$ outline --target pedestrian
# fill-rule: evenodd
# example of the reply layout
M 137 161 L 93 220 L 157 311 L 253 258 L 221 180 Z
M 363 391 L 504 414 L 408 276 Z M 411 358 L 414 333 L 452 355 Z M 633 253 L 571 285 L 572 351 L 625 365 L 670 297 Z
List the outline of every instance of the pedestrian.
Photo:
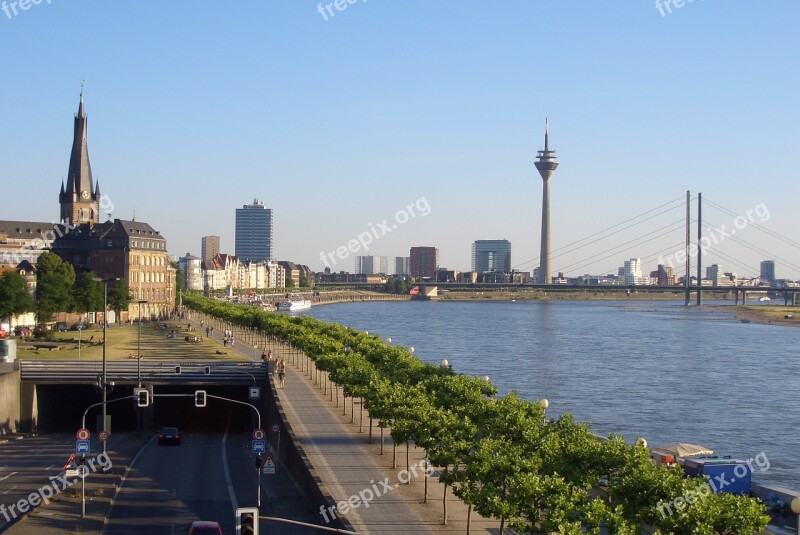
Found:
M 233 347 L 235 343 L 235 339 L 233 335 L 231 335 L 229 339 L 230 341 L 231 347 Z
M 278 372 L 279 384 L 279 388 L 284 388 L 285 380 L 285 359 L 282 357 L 278 364 Z
M 212 325 L 210 328 L 210 332 L 213 337 L 214 330 L 214 328 Z
M 226 347 L 227 347 L 228 342 L 228 338 L 229 337 L 225 336 L 223 338 L 223 346 Z
M 205 330 L 206 334 L 206 337 L 209 337 L 210 332 L 210 328 L 208 327 L 207 326 Z

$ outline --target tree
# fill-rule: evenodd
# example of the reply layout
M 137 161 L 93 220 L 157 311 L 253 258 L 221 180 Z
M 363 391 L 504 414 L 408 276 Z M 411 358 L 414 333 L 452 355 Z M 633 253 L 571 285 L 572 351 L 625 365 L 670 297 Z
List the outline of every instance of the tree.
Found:
M 301 274 L 300 277 L 300 287 L 309 287 L 309 284 L 308 279 L 305 275 Z
M 95 280 L 94 274 L 90 272 L 83 272 L 78 276 L 74 287 L 73 296 L 76 310 L 83 313 L 95 312 L 101 310 L 103 306 L 103 294 L 104 290 L 102 282 Z
M 175 269 L 175 305 L 179 305 L 180 295 L 181 294 L 180 290 L 186 288 L 185 277 L 184 273 L 177 262 L 171 262 L 171 266 Z
M 288 288 L 294 288 L 295 286 L 294 281 L 289 271 L 287 271 L 285 277 L 285 287 Z
M 33 310 L 33 304 L 27 289 L 25 281 L 19 273 L 12 271 L 3 274 L 0 278 L 0 319 L 10 319 L 15 316 Z
M 46 252 L 39 256 L 37 263 L 37 284 L 35 309 L 39 322 L 49 321 L 55 313 L 73 310 L 73 297 L 72 290 L 75 280 L 75 273 L 72 265 L 65 262 L 56 254 Z
M 108 292 L 108 304 L 110 309 L 114 310 L 118 321 L 119 321 L 122 309 L 127 310 L 133 297 L 130 292 L 127 280 L 121 279 L 116 281 L 113 288 Z

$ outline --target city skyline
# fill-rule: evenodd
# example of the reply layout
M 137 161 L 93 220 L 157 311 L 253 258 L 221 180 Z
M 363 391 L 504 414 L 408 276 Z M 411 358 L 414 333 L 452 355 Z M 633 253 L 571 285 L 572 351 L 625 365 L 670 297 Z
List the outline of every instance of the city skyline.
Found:
M 467 271 L 474 235 L 507 237 L 515 246 L 514 267 L 529 271 L 538 264 L 541 195 L 533 162 L 541 144 L 541 121 L 547 115 L 563 163 L 552 186 L 552 274 L 611 273 L 626 258 L 641 257 L 647 273 L 658 263 L 652 256 L 677 254 L 682 228 L 638 246 L 621 234 L 631 247 L 587 262 L 617 243 L 601 244 L 571 254 L 557 249 L 681 196 L 688 189 L 734 214 L 703 208 L 710 226 L 734 228 L 735 217 L 763 203 L 771 218 L 756 222 L 787 237 L 799 223 L 789 194 L 799 167 L 792 157 L 799 108 L 792 96 L 798 38 L 787 24 L 800 9 L 788 1 L 765 6 L 694 3 L 663 17 L 653 6 L 590 5 L 578 11 L 557 5 L 508 4 L 464 9 L 459 3 L 390 5 L 368 4 L 324 22 L 311 4 L 264 5 L 249 1 L 224 11 L 163 5 L 156 20 L 133 4 L 103 5 L 78 2 L 43 4 L 10 19 L 0 15 L 0 40 L 10 51 L 19 41 L 32 44 L 3 61 L 8 83 L 0 91 L 9 106 L 6 129 L 0 135 L 0 174 L 6 178 L 3 195 L 15 199 L 0 215 L 4 220 L 57 221 L 58 206 L 49 192 L 67 177 L 75 102 L 83 78 L 93 177 L 115 206 L 112 218 L 150 221 L 169 241 L 171 256 L 198 255 L 202 235 L 219 235 L 223 244 L 234 244 L 234 221 L 224 213 L 255 193 L 280 214 L 280 257 L 321 269 L 318 252 L 333 250 L 395 214 L 424 194 L 431 207 L 429 216 L 412 218 L 374 241 L 361 255 L 404 256 L 418 242 L 438 247 L 441 266 Z M 774 257 L 777 278 L 800 278 L 798 249 L 748 226 L 736 234 L 765 252 L 753 251 L 730 238 L 703 251 L 703 265 L 718 263 L 743 276 L 759 274 L 761 260 Z M 628 237 L 643 236 L 680 218 L 679 208 L 659 221 L 642 223 Z M 542 18 L 552 22 L 531 39 L 528 21 Z M 530 60 L 546 42 L 554 45 L 534 70 Z M 68 29 L 80 24 L 96 26 L 95 34 L 77 36 Z M 144 41 L 118 29 L 130 23 L 141 26 Z M 418 25 L 418 41 L 404 42 L 404 27 Z M 318 53 L 340 45 L 352 52 L 342 57 Z M 211 28 L 219 39 L 198 40 L 201 28 Z M 772 38 L 748 40 L 737 37 L 745 30 Z M 548 70 L 551 84 L 537 83 L 537 69 Z M 284 47 L 290 34 L 303 36 L 298 47 Z M 581 36 L 570 42 L 560 32 L 568 26 Z M 403 183 L 389 195 L 374 185 Z M 754 74 L 740 69 L 742 60 L 757 66 Z M 266 73 L 276 73 L 289 83 L 275 84 Z M 760 158 L 737 157 L 750 153 L 755 142 Z M 625 157 L 609 167 L 608 153 Z M 178 50 L 168 44 L 175 39 L 186 44 Z

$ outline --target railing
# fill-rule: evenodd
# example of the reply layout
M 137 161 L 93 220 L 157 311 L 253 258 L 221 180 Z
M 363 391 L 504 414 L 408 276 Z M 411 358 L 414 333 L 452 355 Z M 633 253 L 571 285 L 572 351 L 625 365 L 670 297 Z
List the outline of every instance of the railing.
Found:
M 241 363 L 210 361 L 167 361 L 149 362 L 142 360 L 140 369 L 142 381 L 152 384 L 238 384 L 245 385 L 266 381 L 268 368 L 261 363 Z M 102 361 L 64 361 L 20 360 L 19 364 L 21 381 L 42 384 L 96 384 L 102 373 Z M 126 385 L 134 385 L 138 382 L 137 361 L 106 361 L 106 381 Z

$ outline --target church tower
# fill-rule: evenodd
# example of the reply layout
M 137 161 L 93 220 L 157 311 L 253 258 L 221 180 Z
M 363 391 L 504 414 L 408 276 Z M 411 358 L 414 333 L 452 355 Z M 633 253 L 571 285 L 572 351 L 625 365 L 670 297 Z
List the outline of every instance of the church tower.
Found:
M 73 226 L 83 223 L 99 223 L 100 185 L 94 186 L 88 152 L 87 133 L 87 117 L 84 110 L 83 89 L 81 88 L 79 108 L 74 120 L 74 135 L 66 186 L 62 183 L 59 198 L 61 208 L 60 221 Z

